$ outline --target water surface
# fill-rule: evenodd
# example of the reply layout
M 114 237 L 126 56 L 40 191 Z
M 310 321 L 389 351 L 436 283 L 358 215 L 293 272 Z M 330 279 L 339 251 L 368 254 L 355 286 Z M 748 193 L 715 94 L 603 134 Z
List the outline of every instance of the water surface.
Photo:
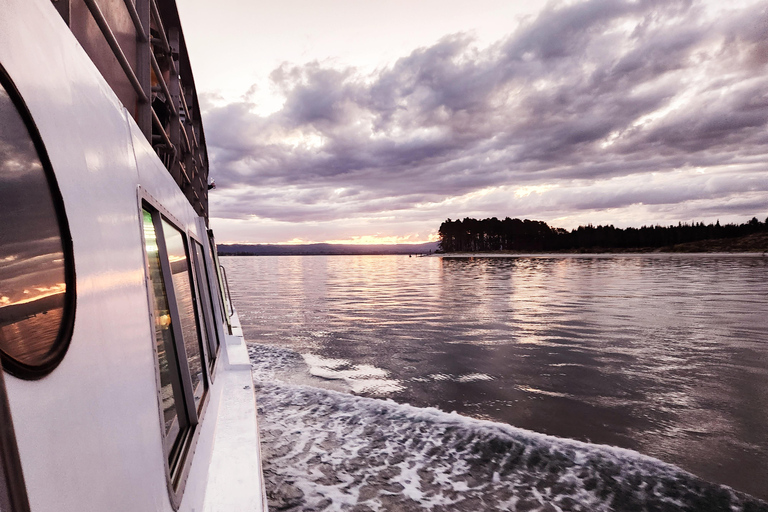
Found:
M 301 355 L 311 375 L 363 395 L 490 420 L 556 436 L 632 449 L 681 467 L 711 481 L 723 483 L 766 500 L 768 496 L 768 259 L 725 255 L 644 255 L 640 256 L 483 258 L 475 259 L 411 258 L 404 256 L 258 257 L 223 258 L 247 340 L 287 348 Z

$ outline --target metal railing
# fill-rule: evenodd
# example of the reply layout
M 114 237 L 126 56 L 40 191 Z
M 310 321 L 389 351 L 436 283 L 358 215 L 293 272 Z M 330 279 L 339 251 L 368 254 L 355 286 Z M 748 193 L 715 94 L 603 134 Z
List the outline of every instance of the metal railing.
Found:
M 124 71 L 126 76 L 136 92 L 141 102 L 145 103 L 148 101 L 148 97 L 132 68 L 109 25 L 95 0 L 83 0 L 100 29 L 118 62 Z
M 136 108 L 132 113 L 138 125 L 182 191 L 198 214 L 208 220 L 208 160 L 196 92 L 174 0 L 53 0 L 68 25 L 72 26 L 70 2 L 83 2 L 100 31 L 136 96 Z M 126 54 L 102 9 L 126 9 L 136 34 L 135 63 Z M 118 84 L 110 83 L 111 76 L 101 70 L 114 90 Z M 87 52 L 89 45 L 83 44 Z

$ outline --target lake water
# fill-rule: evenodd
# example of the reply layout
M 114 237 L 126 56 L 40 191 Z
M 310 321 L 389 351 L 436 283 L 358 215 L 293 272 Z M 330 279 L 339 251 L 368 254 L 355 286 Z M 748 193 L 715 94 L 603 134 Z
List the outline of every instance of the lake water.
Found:
M 603 453 L 597 444 L 625 448 L 675 465 L 706 480 L 723 484 L 766 500 L 768 494 L 768 259 L 760 256 L 714 255 L 622 255 L 618 256 L 544 256 L 505 258 L 453 258 L 393 256 L 237 257 L 222 258 L 256 370 L 264 372 L 260 404 L 270 404 L 265 421 L 307 423 L 312 404 L 333 403 L 322 422 L 344 409 L 346 417 L 364 417 L 370 407 L 389 407 L 386 418 L 405 416 L 418 423 L 428 407 L 460 416 L 438 413 L 427 428 L 439 430 L 466 417 L 485 421 L 471 423 L 471 429 L 504 424 L 539 433 L 590 443 L 567 445 L 578 453 L 584 445 L 588 458 Z M 424 501 L 424 488 L 414 497 L 407 482 L 399 484 L 405 497 L 427 509 L 455 502 Z M 595 489 L 584 475 L 579 490 L 559 493 L 565 500 Z M 328 388 L 378 400 L 372 402 L 333 393 Z M 381 398 L 412 406 L 407 413 Z M 310 493 L 299 481 L 291 492 Z M 616 509 L 616 492 L 605 507 Z M 506 473 L 497 471 L 488 476 L 495 481 Z M 422 470 L 437 462 L 422 461 Z M 574 476 L 565 471 L 563 481 Z

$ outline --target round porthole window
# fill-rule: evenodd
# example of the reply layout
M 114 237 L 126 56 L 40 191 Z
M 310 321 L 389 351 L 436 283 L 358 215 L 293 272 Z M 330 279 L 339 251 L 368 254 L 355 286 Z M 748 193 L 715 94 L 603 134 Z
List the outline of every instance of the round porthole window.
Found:
M 70 235 L 62 201 L 52 169 L 39 134 L 23 101 L 5 72 L 0 67 L 0 356 L 4 370 L 21 378 L 30 379 L 41 378 L 57 366 L 67 350 L 74 320 L 75 289 L 74 268 Z

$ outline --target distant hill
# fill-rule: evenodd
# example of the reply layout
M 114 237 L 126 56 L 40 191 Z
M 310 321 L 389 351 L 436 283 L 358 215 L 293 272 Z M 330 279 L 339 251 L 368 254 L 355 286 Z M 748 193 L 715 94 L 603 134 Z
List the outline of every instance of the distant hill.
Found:
M 438 241 L 419 244 L 369 245 L 335 244 L 322 243 L 312 244 L 290 245 L 252 244 L 221 244 L 217 245 L 219 255 L 255 255 L 259 256 L 274 255 L 377 255 L 400 254 L 423 254 L 435 252 L 438 246 Z

